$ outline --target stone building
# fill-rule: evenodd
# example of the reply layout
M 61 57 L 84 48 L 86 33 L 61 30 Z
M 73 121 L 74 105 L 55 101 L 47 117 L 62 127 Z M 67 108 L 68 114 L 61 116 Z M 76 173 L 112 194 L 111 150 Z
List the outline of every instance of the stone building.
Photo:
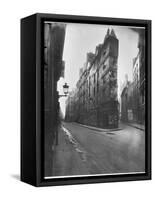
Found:
M 121 120 L 124 122 L 133 122 L 134 120 L 134 103 L 133 94 L 134 96 L 133 89 L 133 82 L 127 81 L 122 90 L 121 97 Z
M 134 112 L 134 119 L 137 123 L 141 123 L 144 124 L 145 120 L 145 30 L 143 29 L 135 29 L 135 30 L 138 34 L 139 38 L 138 42 L 138 46 L 137 44 L 139 50 L 137 55 L 135 59 L 134 57 L 133 64 L 133 92 Z
M 91 52 L 87 54 L 87 59 L 85 65 L 80 70 L 80 76 L 77 85 L 76 95 L 78 96 L 78 100 L 76 104 L 78 108 L 78 112 L 75 112 L 76 117 L 73 118 L 78 122 L 89 125 L 105 128 L 111 128 L 118 127 L 118 110 L 117 77 L 117 64 L 118 54 L 119 42 L 117 38 L 113 29 L 110 32 L 109 28 L 105 37 L 103 43 L 96 46 L 95 54 L 91 53 Z M 70 105 L 68 104 L 65 106 L 67 107 Z M 68 115 L 67 111 L 65 115 Z
M 66 107 L 66 111 L 65 120 L 68 121 L 76 121 L 77 115 L 77 108 L 78 110 L 77 103 L 77 92 L 75 88 L 73 91 L 72 89 L 71 93 L 70 91 L 68 97 L 66 101 L 66 103 L 68 106 Z
M 140 115 L 139 107 L 140 103 L 140 88 L 139 90 L 140 83 L 140 67 L 139 52 L 137 56 L 137 58 L 136 56 L 133 60 L 133 117 L 135 122 L 138 122 L 140 117 L 139 115 Z
M 64 43 L 65 35 L 65 25 L 60 23 L 45 23 L 44 26 L 44 63 L 42 63 L 42 73 L 44 73 L 44 78 L 42 79 L 44 87 L 43 93 L 44 95 L 44 100 L 43 98 L 44 106 L 44 129 L 45 135 L 44 133 L 45 139 L 45 154 L 44 152 L 45 158 L 45 176 L 53 175 L 52 174 L 52 165 L 51 154 L 53 150 L 55 142 L 57 135 L 57 125 L 59 121 L 59 104 L 58 100 L 57 83 L 64 69 L 64 63 L 62 59 Z
M 145 31 L 146 30 L 142 29 L 141 30 L 139 33 L 139 40 L 138 44 L 139 52 L 140 67 L 139 65 L 140 77 L 140 82 L 139 86 L 140 94 L 140 109 L 139 107 L 140 112 L 139 119 L 140 123 L 143 123 L 144 125 L 145 119 Z
M 121 115 L 122 115 L 121 119 L 124 121 L 133 121 L 137 123 L 141 123 L 144 124 L 145 120 L 145 38 L 144 29 L 132 29 L 137 32 L 138 36 L 139 36 L 138 45 L 137 45 L 139 49 L 137 56 L 133 59 L 133 82 L 131 83 L 127 83 L 122 92 L 121 97 Z M 132 115 L 132 120 L 129 120 L 128 115 L 128 111 L 129 109 L 131 114 L 132 113 L 130 116 Z M 130 94 L 131 98 L 132 105 L 129 105 L 128 99 Z

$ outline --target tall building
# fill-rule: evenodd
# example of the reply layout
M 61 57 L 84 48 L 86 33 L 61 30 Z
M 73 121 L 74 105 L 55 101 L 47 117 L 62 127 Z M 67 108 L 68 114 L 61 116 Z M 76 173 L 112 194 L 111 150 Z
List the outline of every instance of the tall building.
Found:
M 57 88 L 57 81 L 59 80 L 60 76 L 62 76 L 64 68 L 64 63 L 62 59 L 64 43 L 65 35 L 65 25 L 60 23 L 45 23 L 44 28 L 44 61 L 42 69 L 43 69 L 44 75 L 44 129 L 45 135 L 44 133 L 45 139 L 45 167 L 44 165 L 45 171 L 45 176 L 48 176 L 52 174 L 52 161 L 51 156 L 54 146 L 56 138 L 57 130 L 57 125 L 59 118 L 59 106 Z
M 139 88 L 140 84 L 140 65 L 139 52 L 138 54 L 133 60 L 133 117 L 135 122 L 138 122 L 140 117 L 139 104 L 140 106 L 140 92 Z
M 90 52 L 87 54 L 87 58 L 86 62 L 84 66 L 80 71 L 80 75 L 79 79 L 77 83 L 77 93 L 78 99 L 77 103 L 78 108 L 78 112 L 74 118 L 80 123 L 91 125 L 104 128 L 111 128 L 118 127 L 118 96 L 117 92 L 118 88 L 117 83 L 117 66 L 118 54 L 119 42 L 117 38 L 113 29 L 110 32 L 109 28 L 105 37 L 103 43 L 96 46 L 95 54 Z M 68 104 L 65 106 L 68 107 Z
M 139 36 L 138 45 L 137 45 L 139 49 L 137 56 L 133 59 L 133 82 L 129 84 L 129 83 L 125 85 L 124 89 L 122 90 L 121 99 L 121 115 L 122 115 L 121 119 L 124 121 L 134 121 L 135 123 L 139 123 L 144 124 L 145 120 L 145 34 L 144 29 L 131 29 L 136 32 L 137 32 L 138 36 Z M 129 96 L 130 96 L 132 104 L 132 106 L 129 102 Z M 132 116 L 129 120 L 128 113 L 130 110 L 130 116 Z
M 133 102 L 134 108 L 133 113 L 134 111 L 134 120 L 139 123 L 143 123 L 144 125 L 145 119 L 145 30 L 143 29 L 137 29 L 135 30 L 138 34 L 139 38 L 138 44 L 138 48 L 139 50 L 137 55 L 133 62 L 133 94 L 134 92 L 133 97 L 134 101 Z
M 70 92 L 66 101 L 67 107 L 66 106 L 66 111 L 65 120 L 68 121 L 76 121 L 76 119 L 77 113 L 76 113 L 78 108 L 77 107 L 77 92 L 75 88 L 74 90 L 73 90 Z
M 139 54 L 140 64 L 139 68 L 140 72 L 140 87 L 139 85 L 140 93 L 140 114 L 141 112 L 140 117 L 140 122 L 144 124 L 145 120 L 145 31 L 146 30 L 142 29 L 141 30 L 139 33 L 139 44 L 138 42 Z
M 134 96 L 133 89 L 133 82 L 127 81 L 126 81 L 122 90 L 121 95 L 121 120 L 124 122 L 133 122 L 134 120 L 134 103 L 133 94 Z

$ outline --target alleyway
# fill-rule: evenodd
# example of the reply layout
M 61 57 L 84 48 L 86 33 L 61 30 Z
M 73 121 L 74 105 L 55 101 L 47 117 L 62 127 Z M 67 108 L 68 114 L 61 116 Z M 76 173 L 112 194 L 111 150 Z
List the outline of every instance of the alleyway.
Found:
M 53 175 L 56 176 L 82 175 L 97 174 L 121 173 L 134 172 L 145 172 L 145 154 L 144 156 L 145 148 L 145 135 L 144 131 L 138 129 L 127 125 L 122 125 L 120 130 L 114 131 L 105 131 L 93 130 L 89 127 L 85 127 L 76 123 L 63 123 L 62 127 L 59 132 L 59 144 L 56 148 L 54 159 Z

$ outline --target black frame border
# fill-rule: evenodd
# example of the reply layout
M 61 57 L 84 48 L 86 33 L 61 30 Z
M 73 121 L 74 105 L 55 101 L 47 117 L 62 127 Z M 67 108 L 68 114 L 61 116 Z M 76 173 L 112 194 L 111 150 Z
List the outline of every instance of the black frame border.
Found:
M 151 180 L 151 20 L 128 19 L 118 18 L 111 18 L 99 17 L 85 16 L 65 15 L 49 14 L 45 14 L 37 13 L 36 16 L 36 67 L 36 124 L 36 182 L 36 186 L 49 186 L 77 184 L 99 183 L 108 182 L 132 181 L 141 180 Z M 72 177 L 48 179 L 43 178 L 44 171 L 43 169 L 44 155 L 43 151 L 44 147 L 43 136 L 43 114 L 42 109 L 44 104 L 43 97 L 43 84 L 41 84 L 43 80 L 43 75 L 41 66 L 43 61 L 43 21 L 50 21 L 74 23 L 91 24 L 109 25 L 132 26 L 141 27 L 141 26 L 145 27 L 146 32 L 145 36 L 146 42 L 146 57 L 145 61 L 146 66 L 146 103 L 145 107 L 147 112 L 146 111 L 146 116 L 145 121 L 146 119 L 145 150 L 145 160 L 146 172 L 141 174 L 142 173 L 136 174 L 108 175 L 80 177 Z

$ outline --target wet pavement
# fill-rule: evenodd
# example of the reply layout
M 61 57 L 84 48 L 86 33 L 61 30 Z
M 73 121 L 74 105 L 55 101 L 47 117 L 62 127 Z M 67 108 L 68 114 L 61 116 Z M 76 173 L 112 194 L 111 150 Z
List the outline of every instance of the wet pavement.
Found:
M 59 135 L 59 144 L 57 148 L 55 155 L 55 159 L 54 176 L 84 175 L 95 174 L 101 174 L 124 173 L 145 172 L 145 132 L 139 129 L 126 125 L 122 125 L 120 130 L 114 131 L 109 131 L 105 132 L 90 129 L 87 127 L 82 126 L 76 123 L 63 123 Z

